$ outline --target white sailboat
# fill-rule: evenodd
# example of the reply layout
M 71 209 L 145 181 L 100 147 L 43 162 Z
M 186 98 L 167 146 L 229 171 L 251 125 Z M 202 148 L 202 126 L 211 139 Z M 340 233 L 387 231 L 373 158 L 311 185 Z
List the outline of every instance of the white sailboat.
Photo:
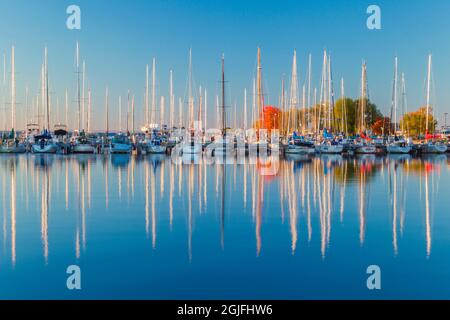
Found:
M 446 152 L 448 148 L 447 145 L 430 140 L 420 146 L 421 153 L 426 154 L 442 154 Z M 426 135 L 430 134 L 429 133 L 429 126 L 430 102 L 431 77 L 432 59 L 431 53 L 428 58 L 427 79 L 427 86 L 426 109 Z
M 216 139 L 208 146 L 208 150 L 212 150 L 215 157 L 224 157 L 233 156 L 235 152 L 234 143 L 231 139 L 227 137 L 226 132 L 227 125 L 226 118 L 225 107 L 226 109 L 225 100 L 225 62 L 223 54 L 222 57 L 222 74 L 221 78 L 222 94 L 222 107 L 221 105 L 222 111 L 222 135 Z
M 26 149 L 23 143 L 20 143 L 19 139 L 16 137 L 15 126 L 15 116 L 16 96 L 15 73 L 15 50 L 14 45 L 11 49 L 11 132 L 9 136 L 3 137 L 0 146 L 0 153 L 25 153 Z
M 194 100 L 192 94 L 192 51 L 190 48 L 189 55 L 189 75 L 188 86 L 189 96 L 188 100 L 190 123 L 190 131 L 186 140 L 182 148 L 181 152 L 185 155 L 193 155 L 202 153 L 202 146 L 200 142 L 196 141 L 194 123 L 193 125 L 194 107 Z
M 44 63 L 42 71 L 42 95 L 43 101 L 46 107 L 46 124 L 48 129 L 44 129 L 42 134 L 34 137 L 35 142 L 32 146 L 32 152 L 39 154 L 45 154 L 49 153 L 52 154 L 56 153 L 58 148 L 57 144 L 53 141 L 53 137 L 51 135 L 49 131 L 50 125 L 50 118 L 49 95 L 49 90 L 48 67 L 48 51 L 45 47 L 44 58 Z
M 362 136 L 362 140 L 355 144 L 355 148 L 354 152 L 357 154 L 376 154 L 376 149 L 375 145 L 370 142 L 365 135 L 366 128 L 365 115 L 365 109 L 367 98 L 367 69 L 366 64 L 364 61 L 362 67 L 361 88 L 360 113 L 361 118 L 360 119 L 360 129 Z
M 402 138 L 398 139 L 396 133 L 397 119 L 397 104 L 398 100 L 397 98 L 398 66 L 398 60 L 395 56 L 395 63 L 393 91 L 393 102 L 392 104 L 394 116 L 394 137 L 395 135 L 394 141 L 391 141 L 386 147 L 387 152 L 391 154 L 409 154 L 413 148 Z M 405 85 L 404 74 L 402 74 L 402 96 L 403 101 L 406 94 Z

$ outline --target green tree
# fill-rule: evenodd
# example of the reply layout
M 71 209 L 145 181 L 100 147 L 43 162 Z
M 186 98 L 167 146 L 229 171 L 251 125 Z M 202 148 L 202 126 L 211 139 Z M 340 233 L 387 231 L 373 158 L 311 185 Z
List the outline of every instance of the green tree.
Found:
M 407 113 L 403 117 L 400 122 L 400 126 L 403 127 L 406 132 L 411 136 L 415 136 L 422 135 L 426 133 L 426 107 L 420 107 L 419 110 Z M 428 118 L 428 130 L 430 134 L 434 133 L 436 128 L 437 122 L 432 115 L 430 111 Z

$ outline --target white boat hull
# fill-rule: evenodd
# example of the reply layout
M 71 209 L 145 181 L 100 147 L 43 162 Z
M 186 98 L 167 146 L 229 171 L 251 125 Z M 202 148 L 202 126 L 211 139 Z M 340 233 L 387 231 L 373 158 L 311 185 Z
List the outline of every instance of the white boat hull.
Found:
M 72 152 L 76 154 L 91 154 L 95 153 L 95 147 L 88 144 L 79 144 L 74 146 Z
M 357 154 L 375 154 L 376 152 L 376 147 L 374 146 L 357 146 L 354 152 Z
M 316 150 L 318 153 L 325 154 L 341 154 L 343 151 L 343 145 L 316 145 Z
M 317 151 L 313 148 L 300 146 L 294 146 L 290 145 L 285 151 L 286 154 L 299 154 L 304 155 L 313 154 Z
M 412 149 L 411 146 L 402 146 L 392 145 L 388 145 L 387 148 L 387 152 L 393 154 L 408 154 L 410 153 Z
M 131 145 L 127 144 L 114 143 L 114 144 L 110 146 L 110 153 L 113 154 L 130 154 L 132 149 Z
M 202 148 L 201 145 L 196 144 L 192 145 L 188 144 L 190 145 L 187 145 L 183 146 L 182 151 L 183 154 L 200 154 L 202 152 Z
M 33 153 L 42 154 L 54 154 L 56 153 L 58 148 L 56 144 L 47 144 L 43 146 L 42 146 L 39 144 L 35 144 L 33 145 L 32 146 L 32 151 Z
M 147 148 L 147 152 L 151 154 L 162 154 L 166 153 L 166 146 L 160 145 L 156 145 L 150 144 Z
M 421 152 L 427 154 L 441 154 L 446 153 L 448 148 L 446 145 L 436 144 L 431 144 L 427 145 L 423 145 L 421 148 Z
M 22 145 L 18 145 L 20 146 L 0 146 L 0 153 L 9 154 L 13 154 L 24 153 L 26 152 L 26 148 Z

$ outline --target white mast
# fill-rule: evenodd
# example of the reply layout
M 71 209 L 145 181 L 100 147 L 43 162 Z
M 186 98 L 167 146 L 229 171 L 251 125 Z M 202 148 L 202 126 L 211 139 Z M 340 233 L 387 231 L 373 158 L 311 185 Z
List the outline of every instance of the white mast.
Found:
M 91 127 L 91 90 L 89 87 L 88 92 L 88 102 L 87 119 L 87 127 L 86 125 L 87 131 L 88 133 L 92 131 L 90 131 Z
M 294 50 L 293 60 L 292 67 L 292 76 L 291 80 L 290 99 L 289 121 L 288 122 L 288 131 L 290 131 L 291 127 L 291 122 L 292 124 L 292 129 L 296 130 L 297 129 L 296 125 L 297 125 L 296 121 L 290 117 L 292 117 L 291 115 L 293 111 L 295 116 L 297 116 L 296 111 L 297 111 L 298 101 L 298 88 L 297 67 L 296 50 Z
M 407 111 L 407 103 L 406 90 L 406 86 L 405 75 L 403 72 L 401 75 L 401 85 L 402 103 L 401 108 L 402 106 L 402 117 L 404 117 L 404 115 Z M 401 129 L 403 135 L 404 133 L 404 121 L 402 121 L 402 127 Z
M 255 116 L 256 110 L 256 82 L 254 78 L 253 79 L 253 89 L 252 109 L 252 126 L 255 123 L 256 119 L 256 114 Z
M 45 47 L 45 51 L 44 70 L 44 79 L 45 83 L 44 83 L 46 99 L 46 111 L 47 125 L 47 129 L 50 130 L 50 114 L 49 116 L 50 110 L 49 100 L 48 75 L 48 52 L 47 47 Z
M 393 98 L 394 102 L 393 100 L 394 124 L 394 135 L 396 134 L 397 124 L 397 107 L 398 107 L 397 102 L 397 98 L 398 78 L 398 59 L 399 58 L 395 57 L 394 70 L 394 79 Z
M 244 92 L 244 135 L 246 134 L 245 132 L 247 128 L 247 90 L 245 87 Z
M 169 130 L 171 130 L 173 128 L 174 124 L 174 119 L 175 105 L 173 90 L 173 72 L 174 71 L 170 70 L 170 98 L 169 123 Z
M 431 72 L 432 60 L 432 56 L 433 55 L 429 54 L 428 61 L 427 80 L 427 84 L 426 111 L 426 133 L 428 133 L 429 127 L 429 121 L 430 103 L 430 99 L 431 79 Z
M 135 105 L 134 104 L 135 98 L 134 94 L 132 97 L 131 108 L 131 132 L 133 135 L 135 126 L 134 119 L 135 121 L 134 117 L 134 113 L 135 109 L 134 110 Z
M 77 40 L 76 45 L 76 63 L 77 83 L 77 94 L 78 114 L 78 130 L 80 133 L 81 129 L 82 118 L 81 107 L 81 102 L 80 83 L 80 69 L 79 71 L 80 65 L 79 61 L 80 63 L 79 44 Z
M 85 94 L 86 70 L 86 65 L 84 60 L 83 59 L 82 67 L 82 71 L 83 75 L 82 80 L 82 114 L 83 120 L 82 127 L 83 131 L 85 129 L 87 117 L 86 117 L 85 98 Z
M 3 74 L 2 97 L 3 107 L 2 105 L 4 112 L 4 116 L 3 118 L 5 122 L 4 123 L 4 127 L 6 127 L 6 105 L 5 99 L 4 95 L 6 90 L 6 53 L 4 53 L 3 56 Z
M 310 102 L 311 96 L 311 81 L 312 63 L 312 57 L 310 53 L 309 55 L 308 72 L 308 86 L 307 91 L 308 89 L 307 96 L 307 106 L 309 107 L 311 106 Z
M 67 130 L 69 130 L 68 113 L 68 91 L 66 87 L 65 94 L 65 123 L 67 127 Z
M 303 109 L 302 116 L 302 130 L 305 134 L 307 126 L 306 125 L 306 87 L 307 86 L 303 85 L 302 100 Z
M 180 97 L 178 102 L 179 112 L 179 127 L 182 128 L 183 126 L 183 105 L 182 100 Z
M 362 67 L 361 86 L 361 125 L 360 129 L 362 133 L 363 132 L 365 131 L 365 117 L 366 89 L 366 64 L 364 61 Z
M 106 134 L 110 133 L 109 132 L 109 92 L 108 87 L 106 87 L 105 98 L 105 109 L 106 117 L 105 122 Z
M 11 127 L 13 131 L 15 128 L 15 114 L 16 94 L 15 73 L 15 50 L 14 46 L 12 46 L 11 51 L 11 74 L 12 72 L 11 79 Z
M 347 130 L 347 117 L 346 102 L 345 95 L 344 78 L 341 78 L 341 90 L 342 108 L 341 112 L 342 120 L 342 131 L 345 132 L 346 137 L 348 135 Z
M 190 125 L 191 129 L 193 127 L 194 107 L 194 103 L 192 93 L 192 49 L 190 49 L 189 52 L 189 73 L 188 88 L 189 98 L 188 102 L 189 106 L 189 117 Z
M 264 126 L 264 104 L 263 87 L 262 74 L 261 55 L 261 51 L 259 47 L 258 48 L 258 54 L 257 58 L 258 62 L 257 73 L 257 80 L 258 100 L 258 117 L 262 116 L 262 121 Z
M 149 66 L 147 63 L 146 68 L 146 79 L 145 98 L 145 122 L 147 126 L 149 123 Z
M 160 109 L 160 129 L 162 130 L 164 122 L 164 118 L 165 104 L 165 97 L 163 96 L 161 96 Z
M 206 134 L 207 124 L 207 96 L 208 98 L 207 94 L 207 90 L 205 88 L 204 93 L 204 126 L 205 132 Z
M 153 124 L 155 118 L 156 100 L 156 60 L 157 59 L 153 58 L 152 73 L 152 107 L 150 121 L 151 123 L 149 124 Z
M 126 129 L 128 135 L 129 132 L 129 121 L 130 105 L 130 90 L 128 90 L 127 97 L 127 112 L 126 125 Z
M 119 132 L 122 132 L 122 98 L 123 97 L 119 96 Z

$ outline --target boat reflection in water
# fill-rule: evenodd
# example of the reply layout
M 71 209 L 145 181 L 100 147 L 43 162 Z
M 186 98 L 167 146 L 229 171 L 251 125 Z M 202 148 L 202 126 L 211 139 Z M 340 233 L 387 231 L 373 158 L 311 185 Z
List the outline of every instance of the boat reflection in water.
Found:
M 246 298 L 297 298 L 370 297 L 365 286 L 365 267 L 378 263 L 385 271 L 383 281 L 390 289 L 383 292 L 385 297 L 418 297 L 424 292 L 440 297 L 450 298 L 443 289 L 450 284 L 450 260 L 447 253 L 450 222 L 446 215 L 450 200 L 445 196 L 448 191 L 450 161 L 443 155 L 416 158 L 406 155 L 344 157 L 340 155 L 290 155 L 283 159 L 271 158 L 264 160 L 249 157 L 234 163 L 210 162 L 196 154 L 179 162 L 163 155 L 140 156 L 118 155 L 79 155 L 75 156 L 27 155 L 0 157 L 1 215 L 3 248 L 0 252 L 0 297 L 50 298 L 69 295 L 59 281 L 67 266 L 79 263 L 87 275 L 85 279 L 86 297 L 157 298 L 241 297 Z M 410 288 L 409 282 L 417 278 L 416 271 L 422 277 L 415 291 Z M 35 287 L 39 281 L 48 284 L 47 289 L 38 292 Z

